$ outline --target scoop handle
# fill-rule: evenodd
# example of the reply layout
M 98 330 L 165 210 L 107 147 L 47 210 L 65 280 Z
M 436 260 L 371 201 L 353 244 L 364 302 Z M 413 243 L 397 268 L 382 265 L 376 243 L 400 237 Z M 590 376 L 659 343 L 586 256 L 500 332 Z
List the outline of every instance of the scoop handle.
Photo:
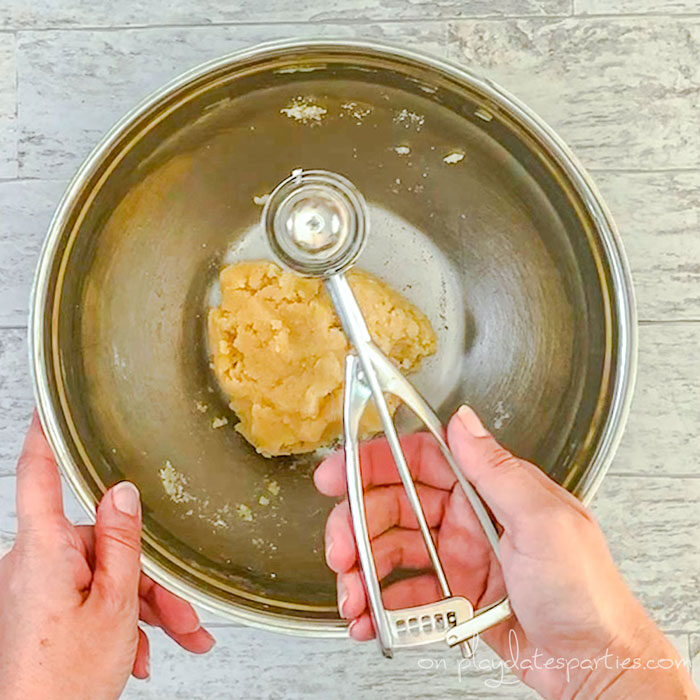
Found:
M 384 432 L 410 505 L 415 515 L 433 567 L 444 597 L 449 599 L 452 594 L 434 541 L 384 396 L 385 392 L 395 394 L 415 413 L 432 433 L 457 480 L 474 510 L 490 544 L 498 557 L 498 536 L 494 525 L 480 499 L 459 468 L 445 442 L 440 420 L 426 401 L 373 343 L 360 309 L 345 276 L 341 274 L 326 279 L 326 285 L 345 331 L 357 354 L 348 356 L 346 364 L 344 411 L 346 465 L 350 506 L 363 576 L 380 646 L 385 656 L 391 656 L 391 650 L 397 641 L 390 626 L 381 597 L 381 591 L 372 555 L 364 505 L 359 450 L 359 423 L 368 402 L 372 399 L 378 411 Z M 459 644 L 464 656 L 472 655 L 466 637 L 452 644 Z M 497 611 L 511 613 L 505 598 L 498 603 Z M 490 619 L 498 618 L 498 613 L 491 613 Z

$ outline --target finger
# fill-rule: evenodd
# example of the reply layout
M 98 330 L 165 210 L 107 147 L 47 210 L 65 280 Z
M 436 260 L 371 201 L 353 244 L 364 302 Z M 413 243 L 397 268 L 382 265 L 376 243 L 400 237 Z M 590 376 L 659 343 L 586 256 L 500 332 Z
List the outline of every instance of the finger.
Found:
M 164 629 L 177 634 L 187 634 L 197 631 L 201 626 L 198 616 L 191 605 L 156 583 L 146 575 L 142 574 L 139 585 L 139 597 L 147 601 Z
M 373 539 L 372 544 L 373 555 L 379 579 L 383 579 L 397 569 L 421 569 L 431 566 L 431 561 L 421 533 L 418 529 L 393 528 Z M 437 538 L 437 530 L 432 528 L 431 532 L 434 542 Z
M 481 567 L 488 566 L 492 549 L 488 540 L 484 535 L 483 527 L 473 511 L 465 494 L 459 487 L 455 487 L 449 500 L 441 526 L 441 531 L 443 535 L 441 542 L 441 554 L 446 560 L 455 562 L 458 567 L 462 567 L 472 574 Z M 502 531 L 502 527 L 496 523 L 496 529 Z M 494 516 L 489 512 L 489 517 L 494 521 Z
M 140 572 L 140 553 L 141 509 L 138 489 L 132 483 L 124 481 L 118 484 L 108 491 L 99 504 L 94 532 L 95 540 L 95 569 L 90 599 L 116 606 L 119 611 L 131 610 L 136 618 Z
M 44 436 L 38 416 L 35 410 L 17 466 L 17 478 L 16 488 L 18 527 L 19 533 L 28 528 L 54 524 L 64 520 L 60 478 L 54 456 Z
M 203 654 L 207 653 L 215 646 L 216 642 L 215 638 L 204 628 L 200 627 L 196 632 L 185 634 L 181 634 L 171 633 L 165 630 L 166 634 L 184 649 L 192 653 L 199 654 Z
M 450 563 L 447 573 L 448 579 L 454 588 L 473 601 L 485 600 L 490 603 L 503 595 L 503 582 L 496 556 L 485 538 L 476 517 L 464 518 L 461 513 L 470 511 L 468 504 L 462 492 L 456 489 L 451 498 L 456 500 L 447 510 L 440 525 L 441 539 L 441 557 Z M 422 570 L 432 567 L 421 533 L 417 530 L 393 528 L 372 540 L 372 551 L 378 577 L 382 580 L 396 569 L 409 570 Z M 357 562 L 348 570 L 337 575 L 339 610 L 342 617 L 352 619 L 360 615 L 367 606 L 365 590 Z M 434 541 L 438 531 L 432 531 Z
M 349 636 L 356 641 L 367 641 L 373 639 L 375 636 L 374 628 L 369 613 L 363 613 L 360 617 L 353 620 L 349 626 Z
M 186 634 L 193 632 L 199 629 L 201 625 L 198 617 L 192 606 L 155 582 L 142 572 L 139 579 L 139 596 L 142 601 L 146 601 L 153 612 L 153 619 L 158 621 L 147 620 L 148 624 L 153 624 L 175 633 Z M 76 526 L 76 530 L 85 545 L 87 559 L 90 566 L 94 569 L 94 528 L 90 526 Z
M 149 603 L 143 599 L 139 600 L 139 616 L 142 621 L 149 625 L 160 628 L 172 639 L 180 646 L 191 653 L 202 654 L 206 653 L 212 649 L 216 642 L 214 637 L 206 630 L 200 626 L 195 632 L 185 633 L 183 634 L 175 632 L 163 625 L 158 614 L 154 612 Z
M 417 433 L 401 437 L 400 442 L 407 462 L 415 480 L 438 488 L 450 489 L 455 480 L 434 438 L 427 433 Z M 388 442 L 383 437 L 362 443 L 360 447 L 360 460 L 363 483 L 366 489 L 370 486 L 401 483 Z M 336 497 L 343 495 L 346 491 L 345 455 L 342 450 L 332 454 L 321 463 L 314 473 L 314 482 L 318 490 L 325 495 Z
M 379 579 L 383 579 L 396 569 L 423 569 L 432 565 L 420 531 L 394 528 L 376 538 L 372 544 L 373 555 Z M 367 600 L 361 574 L 357 567 L 353 567 L 350 571 L 337 575 L 338 608 L 340 615 L 345 619 L 357 618 L 367 608 Z M 433 538 L 437 535 L 433 530 Z
M 347 620 L 353 620 L 364 612 L 367 606 L 367 602 L 364 584 L 360 572 L 358 568 L 354 568 L 344 574 L 338 574 L 336 583 L 337 591 L 337 604 L 340 617 Z
M 138 630 L 138 642 L 136 655 L 132 669 L 132 674 L 135 678 L 143 680 L 147 679 L 150 675 L 150 646 L 148 638 L 145 632 L 140 627 Z
M 425 574 L 396 582 L 386 587 L 382 594 L 386 609 L 394 610 L 421 605 L 439 600 L 444 597 L 436 577 L 432 574 Z
M 393 527 L 417 528 L 417 521 L 402 485 L 376 487 L 366 492 L 364 499 L 370 537 L 374 538 Z M 349 505 L 347 499 L 333 508 L 326 522 L 326 557 L 328 565 L 333 571 L 340 572 L 350 570 L 357 557 L 357 553 Z M 423 485 L 418 483 L 417 490 L 429 527 L 436 527 L 441 521 L 449 496 L 449 492 Z
M 463 405 L 448 424 L 448 442 L 457 462 L 501 524 L 508 530 L 531 518 L 533 514 L 545 512 L 560 504 L 560 500 L 545 481 L 551 481 L 537 467 L 516 457 L 498 443 L 489 433 L 471 408 Z
M 400 581 L 387 587 L 383 593 L 384 603 L 387 609 L 398 609 L 420 605 L 440 599 L 442 596 L 437 579 L 429 574 Z M 374 638 L 375 634 L 369 611 L 363 613 L 351 621 L 349 628 L 349 634 L 351 638 L 360 641 L 366 641 Z

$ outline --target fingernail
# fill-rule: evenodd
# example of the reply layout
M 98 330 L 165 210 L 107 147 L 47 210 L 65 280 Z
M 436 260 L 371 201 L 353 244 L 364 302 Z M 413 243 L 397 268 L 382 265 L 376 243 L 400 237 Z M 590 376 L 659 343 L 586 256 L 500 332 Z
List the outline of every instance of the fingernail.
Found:
M 344 611 L 344 607 L 348 600 L 349 595 L 342 582 L 339 579 L 337 586 L 338 608 L 341 618 L 345 618 Z
M 124 514 L 130 516 L 134 516 L 138 514 L 140 506 L 140 495 L 136 486 L 130 482 L 125 481 L 116 485 L 112 490 L 112 497 L 115 508 Z
M 358 622 L 358 621 L 359 620 L 355 619 L 349 624 L 348 631 L 350 638 L 354 639 L 354 638 L 352 634 L 354 629 Z
M 147 663 L 146 668 L 147 680 L 150 679 L 151 675 L 151 667 L 150 658 Z
M 471 407 L 465 404 L 460 407 L 457 413 L 457 415 L 465 429 L 472 435 L 476 437 L 485 437 L 489 434 L 478 416 Z

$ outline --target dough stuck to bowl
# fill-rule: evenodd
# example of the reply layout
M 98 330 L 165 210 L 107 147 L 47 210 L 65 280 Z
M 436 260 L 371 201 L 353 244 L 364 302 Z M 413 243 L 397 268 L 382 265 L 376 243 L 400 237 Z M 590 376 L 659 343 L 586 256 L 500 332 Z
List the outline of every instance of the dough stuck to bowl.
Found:
M 235 427 L 262 455 L 271 456 L 304 453 L 333 443 L 342 435 L 342 396 L 344 361 L 349 345 L 331 302 L 320 280 L 302 277 L 267 261 L 249 261 L 224 267 L 220 272 L 221 304 L 208 312 L 208 334 L 214 374 L 240 421 Z M 376 277 L 355 269 L 347 276 L 367 323 L 371 336 L 384 353 L 406 374 L 417 370 L 422 360 L 436 351 L 436 335 L 427 317 L 411 303 Z M 381 425 L 374 406 L 370 404 L 360 424 L 364 438 L 381 431 Z M 392 415 L 399 405 L 398 399 L 387 396 Z

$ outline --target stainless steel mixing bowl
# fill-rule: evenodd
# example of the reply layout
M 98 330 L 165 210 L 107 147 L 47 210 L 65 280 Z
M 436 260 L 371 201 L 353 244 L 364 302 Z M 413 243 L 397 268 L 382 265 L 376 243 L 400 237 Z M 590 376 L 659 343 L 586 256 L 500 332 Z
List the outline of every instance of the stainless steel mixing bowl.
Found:
M 626 418 L 635 367 L 635 318 L 629 273 L 615 228 L 593 184 L 566 147 L 542 121 L 497 86 L 453 65 L 406 50 L 357 41 L 280 43 L 247 50 L 197 68 L 149 98 L 117 124 L 85 162 L 65 194 L 52 223 L 37 272 L 31 322 L 31 354 L 39 411 L 64 473 L 83 504 L 91 511 L 107 487 L 125 477 L 139 484 L 144 504 L 143 563 L 149 575 L 195 603 L 249 624 L 304 634 L 342 634 L 345 627 L 336 615 L 334 579 L 323 562 L 322 527 L 331 502 L 315 492 L 310 476 L 318 457 L 263 459 L 231 428 L 235 422 L 209 368 L 205 332 L 206 308 L 216 300 L 216 274 L 223 262 L 267 255 L 257 199 L 297 167 L 326 169 L 346 175 L 368 199 L 372 229 L 360 265 L 382 276 L 428 313 L 439 335 L 439 350 L 415 381 L 445 419 L 464 400 L 474 406 L 504 443 L 584 499 L 590 497 L 610 461 Z M 229 425 L 214 430 L 212 420 L 224 416 Z

